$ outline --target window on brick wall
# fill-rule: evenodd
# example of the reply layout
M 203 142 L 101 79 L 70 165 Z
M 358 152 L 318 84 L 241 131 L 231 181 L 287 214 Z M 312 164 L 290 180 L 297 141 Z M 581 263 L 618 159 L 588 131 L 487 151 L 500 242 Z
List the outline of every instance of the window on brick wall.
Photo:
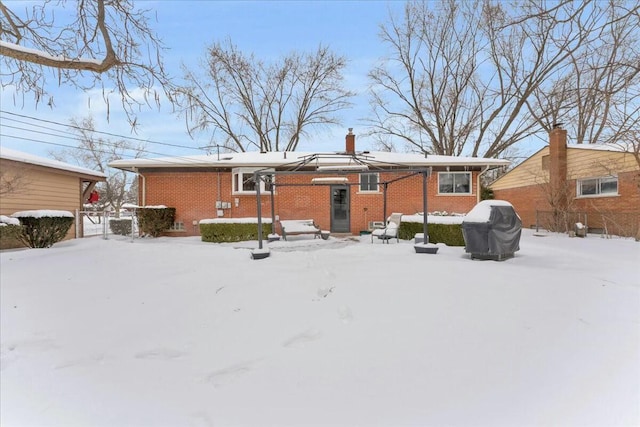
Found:
M 361 192 L 379 192 L 379 173 L 361 173 L 360 176 L 360 188 L 359 186 Z
M 257 170 L 261 170 L 263 169 L 241 168 L 236 168 L 232 170 L 232 182 L 233 194 L 255 194 L 254 173 Z M 268 176 L 263 176 L 263 179 L 260 184 L 260 192 L 270 192 L 272 183 L 276 180 L 274 175 L 270 175 Z
M 184 222 L 180 221 L 176 221 L 178 222 L 174 222 L 172 226 L 171 226 L 169 230 L 172 231 L 185 231 Z
M 589 197 L 618 195 L 618 177 L 601 177 L 597 178 L 582 179 L 577 181 L 577 195 L 580 197 Z
M 438 194 L 471 194 L 471 172 L 438 172 Z

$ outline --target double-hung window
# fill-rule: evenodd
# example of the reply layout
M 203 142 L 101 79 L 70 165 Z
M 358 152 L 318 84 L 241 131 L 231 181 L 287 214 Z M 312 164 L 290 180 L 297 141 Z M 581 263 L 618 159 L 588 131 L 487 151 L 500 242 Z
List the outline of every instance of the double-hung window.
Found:
M 577 180 L 577 194 L 579 197 L 618 195 L 618 178 L 614 176 L 606 177 L 583 179 Z
M 471 194 L 471 172 L 438 172 L 438 194 Z
M 246 168 L 234 168 L 232 171 L 232 188 L 233 194 L 255 194 L 256 192 L 254 178 L 254 172 L 258 169 Z M 270 191 L 272 183 L 274 182 L 274 175 L 263 175 L 260 184 L 260 192 L 266 192 Z
M 360 192 L 379 192 L 379 173 L 360 173 Z

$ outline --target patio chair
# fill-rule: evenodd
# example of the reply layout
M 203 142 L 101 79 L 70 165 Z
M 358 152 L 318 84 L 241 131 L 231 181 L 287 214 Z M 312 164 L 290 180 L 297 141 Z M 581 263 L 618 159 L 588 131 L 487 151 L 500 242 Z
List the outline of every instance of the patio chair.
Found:
M 371 234 L 371 242 L 374 243 L 374 237 L 383 241 L 383 243 L 389 243 L 389 240 L 395 238 L 398 243 L 399 241 L 399 229 L 401 221 L 402 213 L 392 213 L 387 219 L 386 223 L 384 228 L 374 230 Z

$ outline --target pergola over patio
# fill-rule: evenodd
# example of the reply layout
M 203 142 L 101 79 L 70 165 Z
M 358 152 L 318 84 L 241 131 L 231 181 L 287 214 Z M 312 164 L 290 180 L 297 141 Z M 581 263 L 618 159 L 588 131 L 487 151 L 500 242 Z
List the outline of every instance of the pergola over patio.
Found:
M 320 153 L 302 157 L 299 161 L 283 164 L 275 168 L 261 169 L 254 172 L 253 179 L 255 184 L 258 228 L 258 248 L 252 252 L 252 258 L 261 259 L 269 256 L 269 251 L 263 247 L 263 237 L 261 195 L 261 182 L 268 184 L 270 189 L 272 224 L 275 224 L 274 193 L 275 186 L 283 187 L 292 186 L 328 186 L 338 184 L 349 186 L 358 184 L 348 182 L 346 176 L 366 172 L 385 173 L 383 172 L 402 173 L 406 175 L 389 180 L 377 182 L 383 189 L 383 217 L 387 219 L 387 197 L 388 185 L 418 175 L 423 175 L 423 224 L 424 242 L 416 246 L 416 253 L 437 253 L 437 247 L 429 246 L 427 216 L 427 184 L 431 171 L 431 167 L 408 167 L 402 164 L 374 161 L 364 153 L 338 153 L 334 154 Z M 314 176 L 309 183 L 294 183 L 274 184 L 272 178 L 279 175 L 301 175 Z M 418 246 L 422 246 L 424 250 L 419 250 Z

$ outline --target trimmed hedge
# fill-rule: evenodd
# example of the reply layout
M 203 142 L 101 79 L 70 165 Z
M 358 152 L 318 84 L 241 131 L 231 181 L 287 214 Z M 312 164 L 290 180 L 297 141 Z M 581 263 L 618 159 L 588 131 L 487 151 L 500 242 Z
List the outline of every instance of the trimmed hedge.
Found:
M 436 224 L 429 223 L 428 227 L 429 243 L 443 243 L 449 246 L 465 246 L 465 244 L 461 224 Z M 409 240 L 413 239 L 416 233 L 423 233 L 423 224 L 415 222 L 401 222 L 399 233 L 399 238 L 405 240 Z
M 20 239 L 20 235 L 23 228 L 19 225 L 5 224 L 0 226 L 0 249 L 10 249 L 24 247 L 24 243 Z
M 165 231 L 171 228 L 174 222 L 176 209 L 168 207 L 166 208 L 159 208 L 141 207 L 136 210 L 136 215 L 140 232 L 154 237 L 158 237 Z
M 26 216 L 18 217 L 21 224 L 21 232 L 19 236 L 20 241 L 32 248 L 48 248 L 59 241 L 63 240 L 74 221 L 74 216 L 46 216 L 40 217 Z
M 132 218 L 112 218 L 109 222 L 109 226 L 112 233 L 119 235 L 125 235 L 123 236 L 131 235 L 132 231 Z
M 200 223 L 200 233 L 203 242 L 212 242 L 216 243 L 227 242 L 235 242 L 251 240 L 258 240 L 258 223 Z M 263 234 L 263 238 L 267 238 L 268 235 L 272 233 L 272 224 L 268 223 L 262 223 Z

